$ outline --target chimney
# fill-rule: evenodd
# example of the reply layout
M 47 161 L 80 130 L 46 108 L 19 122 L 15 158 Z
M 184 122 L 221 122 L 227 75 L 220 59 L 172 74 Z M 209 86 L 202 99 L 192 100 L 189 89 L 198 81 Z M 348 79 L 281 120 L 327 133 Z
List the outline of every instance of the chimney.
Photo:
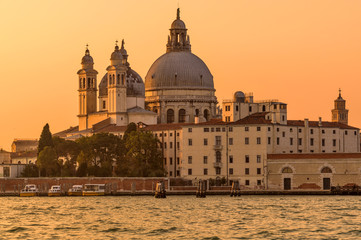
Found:
M 305 118 L 304 121 L 305 128 L 308 128 L 309 126 L 309 119 L 307 118 Z
M 318 126 L 321 127 L 322 125 L 322 117 L 319 117 L 319 119 Z

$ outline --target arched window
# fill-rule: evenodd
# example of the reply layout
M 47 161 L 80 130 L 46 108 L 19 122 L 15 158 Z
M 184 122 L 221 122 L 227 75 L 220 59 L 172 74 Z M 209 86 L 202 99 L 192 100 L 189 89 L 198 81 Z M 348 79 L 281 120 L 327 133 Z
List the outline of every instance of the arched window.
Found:
M 88 78 L 88 83 L 87 88 L 90 88 L 91 86 L 91 80 L 92 79 Z
M 120 74 L 118 74 L 117 77 L 117 83 L 119 86 L 120 82 Z
M 216 151 L 216 162 L 221 162 L 221 152 L 220 151 Z
M 265 112 L 266 110 L 266 106 L 264 104 L 262 107 L 262 111 Z
M 208 109 L 205 109 L 204 112 L 204 117 L 206 120 L 207 122 L 209 119 L 209 113 Z
M 124 85 L 125 84 L 124 79 L 124 74 L 122 74 L 121 77 L 122 81 L 122 85 Z
M 173 123 L 174 121 L 174 110 L 172 109 L 168 109 L 167 112 L 167 123 Z
M 113 84 L 112 83 L 112 77 L 109 73 L 109 85 Z
M 179 112 L 179 122 L 182 123 L 186 121 L 186 111 L 184 109 L 180 109 Z
M 284 169 L 283 167 L 282 173 L 293 173 L 293 170 L 289 167 L 285 167 Z
M 332 173 L 332 170 L 328 167 L 324 167 L 323 169 L 322 167 L 321 173 Z
M 112 84 L 115 84 L 115 75 L 113 73 L 112 80 Z

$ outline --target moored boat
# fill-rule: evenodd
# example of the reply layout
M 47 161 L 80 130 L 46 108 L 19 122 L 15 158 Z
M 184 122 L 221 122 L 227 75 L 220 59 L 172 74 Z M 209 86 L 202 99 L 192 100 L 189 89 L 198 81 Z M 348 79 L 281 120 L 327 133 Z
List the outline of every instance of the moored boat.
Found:
M 59 185 L 55 185 L 51 186 L 51 188 L 48 192 L 48 196 L 61 196 L 61 186 Z
M 20 197 L 26 197 L 37 196 L 39 193 L 38 189 L 35 184 L 29 184 L 25 186 L 20 192 Z
M 101 196 L 105 195 L 105 184 L 86 184 L 84 185 L 83 196 Z
M 68 196 L 82 196 L 83 186 L 81 185 L 73 185 L 71 189 L 68 190 Z

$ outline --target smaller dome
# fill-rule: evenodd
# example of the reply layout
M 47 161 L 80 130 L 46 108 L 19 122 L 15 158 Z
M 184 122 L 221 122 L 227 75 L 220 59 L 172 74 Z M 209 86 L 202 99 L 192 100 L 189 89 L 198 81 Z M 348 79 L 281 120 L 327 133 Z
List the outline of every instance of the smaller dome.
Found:
M 180 19 L 176 19 L 176 21 L 175 19 L 171 25 L 171 29 L 186 29 L 185 23 L 181 20 Z
M 244 102 L 245 100 L 245 95 L 242 91 L 238 91 L 234 93 L 234 101 L 237 102 Z
M 90 55 L 90 53 L 88 49 L 86 49 L 85 55 L 82 59 L 81 64 L 92 64 L 94 63 L 93 59 Z
M 117 46 L 116 46 L 114 51 L 111 55 L 110 61 L 111 60 L 122 60 L 123 58 L 121 51 L 119 51 L 119 47 Z

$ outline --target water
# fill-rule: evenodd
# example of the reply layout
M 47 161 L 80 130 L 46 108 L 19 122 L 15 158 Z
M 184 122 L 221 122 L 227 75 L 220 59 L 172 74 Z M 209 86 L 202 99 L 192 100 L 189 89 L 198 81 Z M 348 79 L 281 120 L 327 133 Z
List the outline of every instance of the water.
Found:
M 361 197 L 357 196 L 244 196 L 237 198 L 232 198 L 228 196 L 208 196 L 204 199 L 199 199 L 194 196 L 169 196 L 165 199 L 158 199 L 148 196 L 126 197 L 61 197 L 57 198 L 39 197 L 26 198 L 12 197 L 6 197 L 0 198 L 0 239 L 357 239 L 361 238 Z

